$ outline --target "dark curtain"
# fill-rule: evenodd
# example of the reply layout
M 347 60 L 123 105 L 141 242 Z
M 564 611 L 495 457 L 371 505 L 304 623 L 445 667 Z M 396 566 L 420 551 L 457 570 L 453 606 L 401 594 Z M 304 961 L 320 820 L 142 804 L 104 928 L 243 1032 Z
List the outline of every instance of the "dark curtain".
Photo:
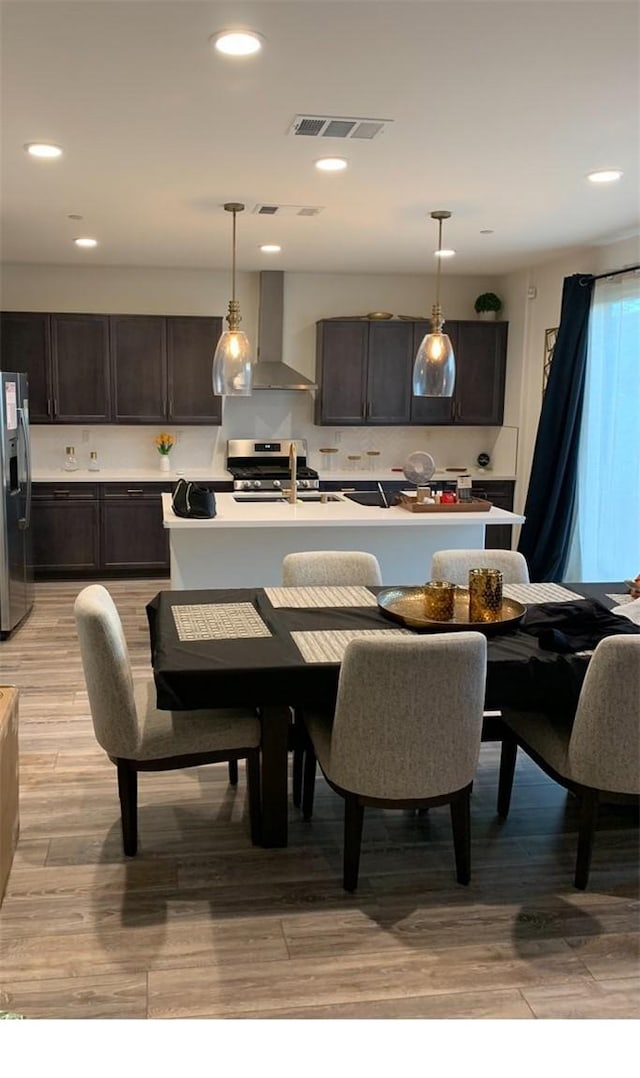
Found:
M 524 514 L 527 519 L 522 527 L 518 549 L 526 557 L 532 581 L 557 581 L 562 579 L 568 555 L 576 491 L 578 450 L 584 393 L 588 335 L 589 313 L 594 282 L 592 277 L 578 274 L 564 279 L 560 322 L 549 377 L 541 411 Z

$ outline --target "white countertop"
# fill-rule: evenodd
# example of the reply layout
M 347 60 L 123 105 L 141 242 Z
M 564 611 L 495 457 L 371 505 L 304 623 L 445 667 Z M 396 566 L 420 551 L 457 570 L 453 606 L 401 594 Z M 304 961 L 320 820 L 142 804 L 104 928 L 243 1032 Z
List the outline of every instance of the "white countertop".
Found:
M 105 467 L 96 472 L 83 468 L 70 472 L 59 466 L 58 468 L 35 468 L 32 476 L 33 482 L 142 482 L 175 483 L 179 477 L 183 476 L 191 481 L 204 483 L 211 482 L 232 482 L 232 476 L 226 471 L 214 472 L 205 468 L 183 469 L 176 471 L 162 472 L 157 468 L 138 467 L 126 469 Z M 402 473 L 388 469 L 371 472 L 319 472 L 320 480 L 345 484 L 359 482 L 375 484 L 377 482 L 406 482 Z M 493 480 L 515 480 L 515 474 L 498 473 L 476 468 L 464 473 L 471 476 L 472 480 L 489 482 Z M 431 481 L 440 482 L 444 481 L 455 482 L 458 473 L 441 470 L 435 473 Z
M 494 507 L 484 512 L 451 512 L 415 513 L 396 507 L 385 509 L 360 505 L 346 498 L 324 504 L 299 502 L 294 505 L 280 502 L 237 502 L 231 493 L 216 493 L 217 516 L 213 519 L 193 520 L 176 517 L 171 508 L 171 494 L 162 494 L 164 528 L 188 530 L 240 528 L 327 527 L 373 526 L 378 527 L 436 527 L 478 524 L 521 524 L 525 517 Z

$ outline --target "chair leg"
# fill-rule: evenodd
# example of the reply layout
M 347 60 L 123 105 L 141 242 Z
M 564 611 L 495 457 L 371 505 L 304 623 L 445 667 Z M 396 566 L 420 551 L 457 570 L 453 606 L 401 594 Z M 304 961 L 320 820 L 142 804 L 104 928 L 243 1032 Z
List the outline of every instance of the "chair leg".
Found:
M 229 781 L 230 785 L 235 786 L 238 784 L 238 760 L 229 760 L 228 765 L 228 769 Z
M 313 812 L 316 770 L 316 757 L 312 746 L 308 745 L 305 750 L 304 755 L 304 770 L 302 794 L 302 805 L 303 819 L 306 821 L 310 820 Z
M 292 709 L 293 720 L 291 732 L 292 736 L 292 800 L 295 807 L 300 807 L 302 798 L 304 757 L 305 755 L 303 730 L 300 710 Z
M 513 784 L 517 753 L 517 743 L 510 734 L 503 736 L 500 761 L 497 812 L 501 818 L 506 819 L 509 811 Z
M 345 798 L 344 833 L 343 884 L 345 890 L 352 892 L 356 890 L 358 882 L 359 868 L 364 811 L 364 806 L 359 803 L 357 796 L 348 794 Z
M 578 846 L 574 882 L 575 887 L 582 890 L 586 889 L 589 875 L 595 831 L 597 822 L 599 797 L 597 789 L 586 788 L 580 793 Z
M 116 761 L 118 788 L 121 810 L 121 819 L 124 855 L 132 857 L 136 855 L 138 839 L 137 830 L 137 772 L 131 762 L 125 759 L 118 758 Z
M 450 802 L 450 810 L 453 834 L 457 880 L 460 884 L 467 885 L 470 880 L 470 789 L 465 789 Z
M 261 806 L 260 771 L 260 755 L 258 749 L 249 752 L 246 759 L 246 771 L 249 803 L 250 825 L 251 838 L 253 845 L 259 845 L 261 841 L 261 825 L 262 821 Z

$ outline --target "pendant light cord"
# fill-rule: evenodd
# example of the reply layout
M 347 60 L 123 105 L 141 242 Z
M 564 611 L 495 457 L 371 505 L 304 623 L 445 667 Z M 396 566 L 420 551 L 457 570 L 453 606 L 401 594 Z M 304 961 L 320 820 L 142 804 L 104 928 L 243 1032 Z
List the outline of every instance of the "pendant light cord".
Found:
M 440 302 L 440 285 L 441 263 L 442 260 L 441 255 L 437 255 L 438 261 L 437 268 L 436 291 L 436 304 L 439 308 Z M 442 218 L 440 218 L 438 222 L 438 251 L 441 251 L 442 247 Z
M 235 287 L 236 289 L 236 220 L 237 212 L 234 208 L 232 212 L 233 217 L 232 238 L 232 300 L 235 304 L 236 294 Z

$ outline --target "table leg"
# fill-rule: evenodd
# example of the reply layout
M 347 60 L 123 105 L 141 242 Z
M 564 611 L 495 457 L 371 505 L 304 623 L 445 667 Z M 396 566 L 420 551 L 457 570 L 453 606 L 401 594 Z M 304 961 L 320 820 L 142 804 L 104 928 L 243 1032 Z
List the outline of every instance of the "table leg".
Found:
M 287 843 L 288 803 L 288 741 L 290 717 L 290 709 L 286 706 L 266 706 L 261 708 L 262 740 L 262 845 L 266 847 L 285 847 Z

